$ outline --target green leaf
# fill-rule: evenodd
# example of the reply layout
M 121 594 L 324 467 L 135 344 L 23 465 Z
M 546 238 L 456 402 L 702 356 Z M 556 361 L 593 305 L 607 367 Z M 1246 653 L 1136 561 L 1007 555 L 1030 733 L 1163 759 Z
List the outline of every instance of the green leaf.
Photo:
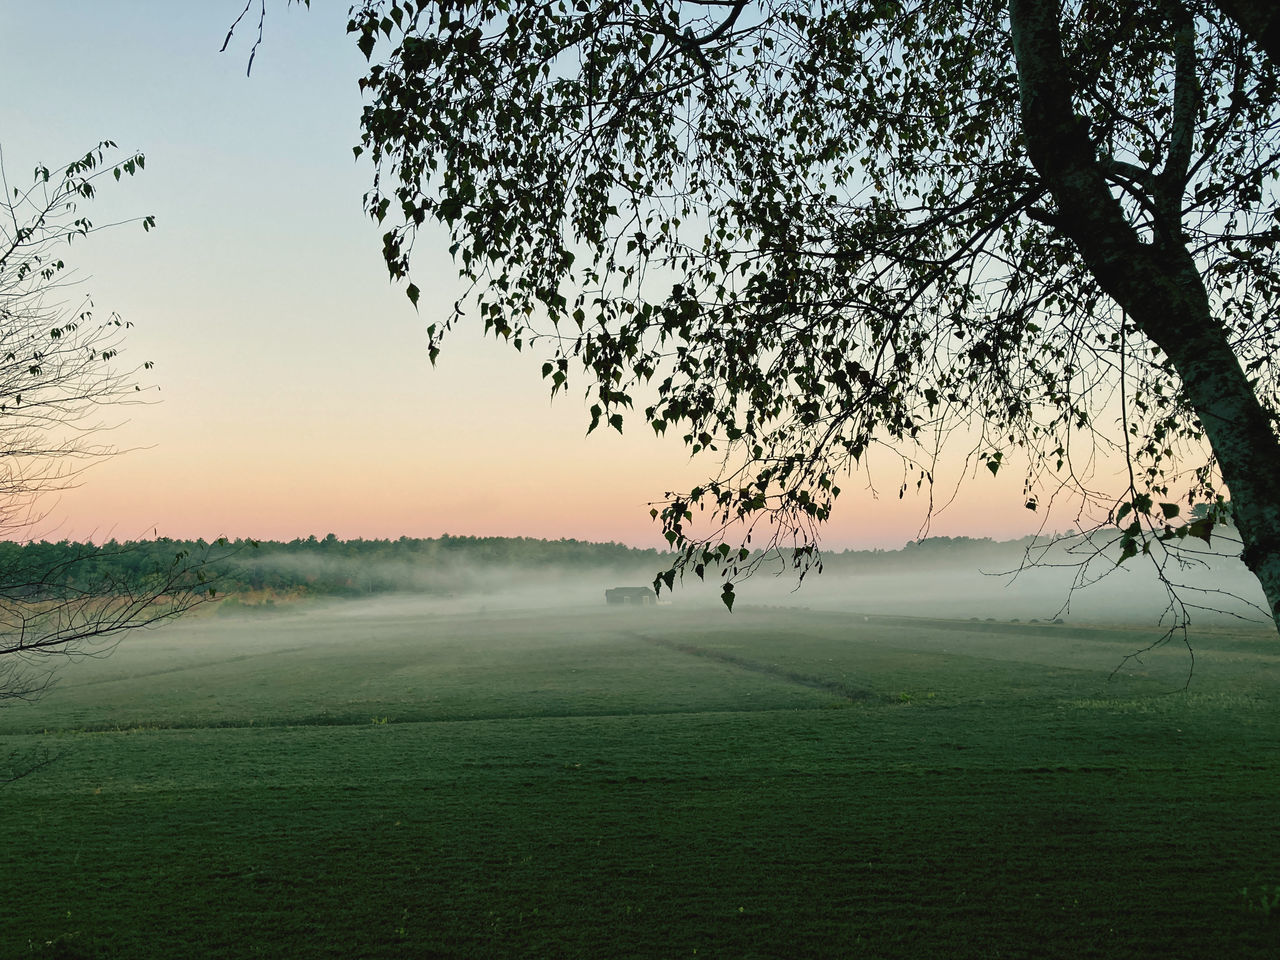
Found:
M 1130 536 L 1126 536 L 1121 540 L 1122 546 L 1121 555 L 1116 565 L 1123 563 L 1137 554 L 1138 550 L 1137 541 Z
M 1207 518 L 1199 518 L 1186 525 L 1189 535 L 1202 540 L 1208 545 L 1211 541 L 1211 535 L 1215 525 L 1214 521 Z
M 406 294 L 411 303 L 416 307 L 418 303 L 420 292 L 419 288 L 414 283 L 409 283 L 406 289 Z
M 441 201 L 437 208 L 439 218 L 451 225 L 456 222 L 461 215 L 463 204 L 462 200 L 455 196 L 450 196 Z
M 734 587 L 731 582 L 726 582 L 723 587 L 721 596 L 721 600 L 729 611 L 732 612 L 733 605 L 735 600 Z

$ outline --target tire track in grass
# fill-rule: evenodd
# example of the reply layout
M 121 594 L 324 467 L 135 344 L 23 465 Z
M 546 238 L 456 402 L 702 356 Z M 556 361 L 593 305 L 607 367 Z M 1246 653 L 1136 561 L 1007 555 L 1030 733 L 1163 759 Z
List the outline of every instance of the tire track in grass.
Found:
M 726 652 L 636 632 L 628 632 L 627 636 L 651 645 L 688 655 L 718 662 L 749 672 L 768 676 L 801 686 L 832 694 L 851 703 L 890 699 L 867 688 L 856 687 L 828 678 L 783 668 L 776 664 L 765 663 Z
M 182 664 L 177 666 L 137 671 L 133 673 L 68 682 L 68 687 L 86 687 L 127 682 L 159 676 L 194 671 L 218 666 L 290 653 L 307 652 L 310 648 L 303 646 L 264 651 L 257 653 L 241 654 L 223 658 Z
M 649 709 L 620 712 L 607 710 L 580 712 L 529 713 L 525 712 L 464 715 L 413 715 L 370 719 L 365 714 L 355 715 L 322 713 L 296 717 L 282 716 L 244 719 L 102 721 L 60 726 L 33 726 L 28 729 L 5 730 L 4 738 L 66 736 L 197 731 L 279 730 L 288 728 L 398 726 L 453 724 L 482 724 L 494 722 L 623 719 L 716 715 L 762 714 L 784 712 L 776 707 L 731 709 L 721 708 L 706 711 L 672 707 L 668 709 Z

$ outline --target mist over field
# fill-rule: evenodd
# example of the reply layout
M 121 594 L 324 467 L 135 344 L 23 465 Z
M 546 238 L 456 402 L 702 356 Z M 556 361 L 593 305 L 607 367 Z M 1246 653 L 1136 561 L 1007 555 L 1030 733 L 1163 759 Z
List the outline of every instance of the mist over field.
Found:
M 639 561 L 578 567 L 557 563 L 522 564 L 455 558 L 442 561 L 358 561 L 265 553 L 257 563 L 305 580 L 309 577 L 377 584 L 372 590 L 354 592 L 353 597 L 376 594 L 386 597 L 398 596 L 432 600 L 437 609 L 458 612 L 476 612 L 485 609 L 576 607 L 603 603 L 604 589 L 621 584 L 642 584 L 650 582 L 656 570 L 656 563 Z
M 0 955 L 97 960 L 151 960 L 154 956 L 468 958 L 835 956 L 849 942 L 878 958 L 1048 956 L 1144 960 L 1152 956 L 1273 957 L 1274 925 L 1263 912 L 1276 880 L 1280 731 L 1273 707 L 1280 670 L 1273 632 L 1232 627 L 1198 631 L 1195 681 L 1187 693 L 1188 656 L 1178 643 L 1126 660 L 1156 635 L 1149 627 L 994 623 L 853 614 L 836 606 L 857 601 L 913 580 L 909 572 L 833 575 L 829 610 L 747 601 L 728 614 L 710 593 L 678 592 L 671 606 L 606 607 L 597 589 L 614 571 L 561 572 L 546 582 L 451 596 L 403 593 L 279 604 L 272 613 L 203 615 L 127 636 L 110 658 L 72 662 L 45 698 L 0 711 L 0 737 L 14 755 L 55 761 L 6 787 L 5 869 L 19 877 L 0 916 Z M 935 575 L 962 594 L 970 574 L 943 569 Z
M 1195 616 L 1191 644 L 1160 643 L 1158 583 L 1135 563 L 1076 595 L 1061 624 L 1051 622 L 1070 580 L 1062 567 L 1026 571 L 1012 582 L 990 575 L 1015 566 L 1026 545 L 938 540 L 896 551 L 835 553 L 793 593 L 794 574 L 762 567 L 725 611 L 716 584 L 688 580 L 658 606 L 606 606 L 606 588 L 648 584 L 664 558 L 611 545 L 456 539 L 413 543 L 308 541 L 241 551 L 225 571 L 230 597 L 157 630 L 129 632 L 109 656 L 59 663 L 59 682 L 40 699 L 0 709 L 0 739 L 12 763 L 54 761 L 4 787 L 9 827 L 1 863 L 19 877 L 0 916 L 0 956 L 125 960 L 172 956 L 547 958 L 816 957 L 856 952 L 879 958 L 1049 956 L 1144 960 L 1152 956 L 1274 957 L 1273 893 L 1277 888 L 1280 652 L 1272 628 Z M 1247 588 L 1238 560 L 1212 560 L 1216 585 Z
M 935 552 L 920 546 L 886 557 L 885 562 L 846 562 L 840 554 L 833 557 L 822 574 L 812 574 L 795 590 L 793 577 L 755 578 L 738 590 L 741 601 L 789 602 L 815 609 L 846 610 L 857 613 L 951 618 L 1068 620 L 1074 622 L 1157 623 L 1170 609 L 1170 594 L 1151 559 L 1139 556 L 1117 566 L 1114 550 L 1095 551 L 1078 541 L 1041 550 L 1014 543 L 985 545 L 979 549 Z M 1184 562 L 1168 561 L 1163 572 L 1194 621 L 1214 621 L 1243 617 L 1267 623 L 1265 599 L 1256 579 L 1237 556 L 1207 550 L 1187 552 Z
M 737 603 L 841 612 L 984 620 L 1064 620 L 1081 623 L 1168 623 L 1171 596 L 1151 557 L 1139 556 L 1117 565 L 1115 549 L 1076 537 L 1048 543 L 937 538 L 909 544 L 903 550 L 831 552 L 823 556 L 823 571 L 811 570 L 801 581 L 785 557 L 764 558 L 754 574 L 737 586 Z M 460 551 L 416 559 L 370 560 L 319 554 L 288 553 L 268 547 L 248 558 L 256 570 L 273 572 L 294 581 L 347 584 L 345 599 L 372 598 L 387 608 L 455 614 L 493 611 L 590 609 L 604 606 L 604 591 L 612 587 L 650 585 L 669 560 L 653 551 L 618 551 L 605 561 L 572 559 L 496 560 Z M 1192 622 L 1218 622 L 1240 617 L 1265 623 L 1263 594 L 1254 576 L 1232 552 L 1232 542 L 1218 537 L 1210 548 L 1199 541 L 1165 564 L 1164 573 Z M 663 604 L 689 608 L 720 607 L 720 578 L 709 570 L 705 583 L 690 574 L 660 595 Z M 325 616 L 359 616 L 337 604 L 325 604 Z

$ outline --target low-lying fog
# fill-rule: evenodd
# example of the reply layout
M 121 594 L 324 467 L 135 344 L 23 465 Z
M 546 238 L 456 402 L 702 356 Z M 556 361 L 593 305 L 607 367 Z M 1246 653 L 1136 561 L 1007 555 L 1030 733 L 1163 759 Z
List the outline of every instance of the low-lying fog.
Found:
M 1085 572 L 1087 585 L 1073 588 L 1078 571 L 1072 568 L 1033 566 L 1017 570 L 1016 558 L 1008 565 L 926 567 L 916 571 L 894 570 L 811 574 L 797 591 L 787 577 L 758 577 L 738 588 L 739 603 L 780 603 L 825 610 L 844 609 L 859 613 L 952 618 L 1041 619 L 1062 618 L 1077 622 L 1153 622 L 1169 609 L 1170 595 L 1151 564 L 1132 562 L 1120 567 L 1101 561 Z M 1197 622 L 1240 616 L 1266 621 L 1264 596 L 1256 580 L 1238 559 L 1218 558 L 1207 569 L 1166 571 L 1181 587 L 1175 591 Z
M 1039 620 L 1063 619 L 1075 622 L 1155 622 L 1169 610 L 1170 598 L 1150 557 L 1137 556 L 1117 566 L 1113 551 L 1097 553 L 1080 544 L 1056 546 L 1027 564 L 1024 544 L 975 543 L 874 553 L 828 554 L 824 559 L 824 572 L 811 571 L 798 586 L 796 575 L 782 562 L 765 563 L 735 591 L 738 606 L 761 605 L 924 617 Z M 604 607 L 606 588 L 650 585 L 661 563 L 645 562 L 634 565 L 595 567 L 453 565 L 429 570 L 406 566 L 399 574 L 383 569 L 379 576 L 396 580 L 401 592 L 371 596 L 383 615 L 429 612 L 445 615 Z M 1181 564 L 1169 558 L 1164 571 L 1194 621 L 1203 623 L 1237 615 L 1266 623 L 1264 598 L 1256 580 L 1239 559 L 1224 552 L 1229 543 L 1213 550 L 1188 550 Z M 704 584 L 691 575 L 660 599 L 677 607 L 719 607 L 719 579 L 710 572 Z M 338 617 L 363 615 L 368 606 L 337 601 L 317 606 L 314 613 Z

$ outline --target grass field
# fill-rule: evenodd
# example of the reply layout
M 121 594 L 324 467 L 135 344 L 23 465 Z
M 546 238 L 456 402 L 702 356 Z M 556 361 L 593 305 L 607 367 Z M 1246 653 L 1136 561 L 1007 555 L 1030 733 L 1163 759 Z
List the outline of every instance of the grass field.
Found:
M 913 957 L 1238 958 L 1280 956 L 1280 783 L 1280 641 L 1260 630 L 1216 628 L 1195 634 L 1196 673 L 1186 693 L 1187 653 L 1171 645 L 1109 674 L 1154 634 L 1150 629 L 879 618 L 780 609 L 595 611 L 449 615 L 393 604 L 322 607 L 255 619 L 207 618 L 128 638 L 110 659 L 72 664 L 45 700 L 0 711 L 0 743 L 8 750 L 51 749 L 57 762 L 0 790 L 5 825 L 0 957 L 665 958 Z

